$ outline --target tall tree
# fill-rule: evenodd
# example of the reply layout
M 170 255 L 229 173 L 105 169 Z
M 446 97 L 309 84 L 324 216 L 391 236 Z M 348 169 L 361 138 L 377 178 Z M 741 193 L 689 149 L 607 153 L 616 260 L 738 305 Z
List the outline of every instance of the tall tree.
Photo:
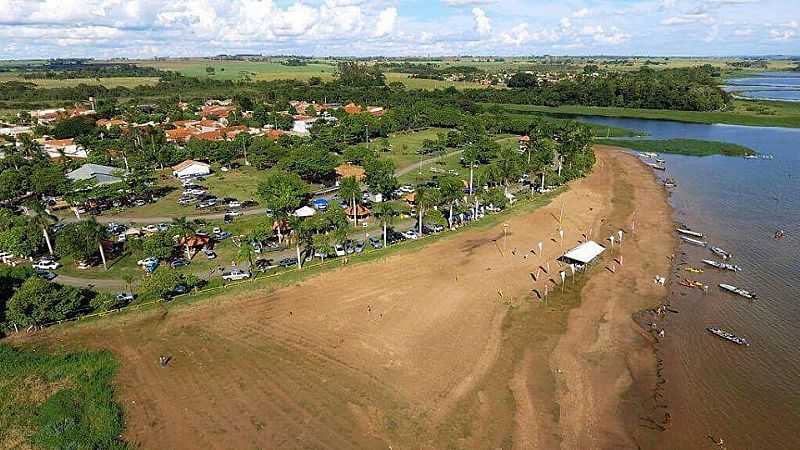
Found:
M 439 204 L 440 200 L 440 194 L 438 190 L 419 185 L 416 190 L 415 202 L 418 213 L 418 222 L 419 234 L 423 235 L 423 223 L 425 212 L 430 209 Z
M 184 217 L 179 217 L 177 218 L 173 218 L 171 226 L 177 234 L 181 237 L 184 242 L 184 249 L 187 260 L 191 257 L 190 252 L 189 239 L 195 235 L 195 226 L 189 221 Z
M 45 241 L 47 245 L 49 254 L 52 255 L 54 254 L 53 248 L 48 231 L 51 224 L 57 220 L 53 216 L 48 213 L 42 203 L 38 201 L 33 201 L 28 204 L 28 212 L 31 217 L 31 223 L 35 226 L 41 228 Z
M 277 230 L 278 234 L 279 242 L 282 242 L 282 227 L 292 212 L 299 208 L 304 202 L 310 191 L 309 187 L 298 175 L 277 169 L 274 169 L 267 172 L 265 176 L 259 184 L 256 193 L 264 202 L 265 206 L 272 211 L 279 225 Z
M 447 205 L 449 209 L 448 222 L 449 227 L 452 229 L 453 225 L 453 211 L 456 204 L 464 197 L 463 190 L 463 183 L 461 179 L 457 177 L 448 175 L 439 179 L 439 187 L 440 189 L 441 201 Z
M 385 248 L 388 244 L 388 227 L 393 224 L 396 218 L 399 214 L 399 212 L 392 202 L 385 201 L 375 205 L 373 208 L 373 215 L 378 219 L 381 224 L 383 232 L 383 244 Z
M 355 177 L 351 176 L 352 177 L 344 177 L 340 182 L 338 191 L 339 197 L 348 202 L 349 205 L 352 209 L 352 218 L 354 223 L 357 224 L 357 205 L 360 204 L 362 197 L 361 187 Z

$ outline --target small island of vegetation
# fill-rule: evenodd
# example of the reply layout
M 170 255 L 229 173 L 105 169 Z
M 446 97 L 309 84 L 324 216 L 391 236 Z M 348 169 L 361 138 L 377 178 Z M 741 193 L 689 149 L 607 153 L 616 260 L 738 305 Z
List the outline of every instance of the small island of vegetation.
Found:
M 724 142 L 688 139 L 648 140 L 634 140 L 602 139 L 597 142 L 601 144 L 630 148 L 641 151 L 667 153 L 701 157 L 714 155 L 737 156 L 741 156 L 756 155 L 755 151 L 751 149 L 737 144 L 733 144 Z

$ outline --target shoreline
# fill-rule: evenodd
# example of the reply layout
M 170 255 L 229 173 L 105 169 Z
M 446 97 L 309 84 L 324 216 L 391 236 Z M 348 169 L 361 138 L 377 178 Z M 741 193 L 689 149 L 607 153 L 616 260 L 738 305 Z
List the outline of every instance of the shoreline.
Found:
M 502 224 L 471 230 L 435 242 L 414 252 L 393 255 L 368 264 L 351 266 L 319 274 L 285 287 L 266 286 L 246 292 L 232 292 L 187 307 L 130 314 L 83 326 L 48 330 L 32 339 L 68 348 L 111 349 L 121 364 L 115 381 L 118 399 L 125 409 L 128 441 L 146 448 L 191 448 L 312 446 L 325 442 L 337 448 L 398 446 L 404 448 L 506 448 L 513 444 L 527 448 L 572 448 L 575 441 L 593 448 L 645 441 L 636 423 L 640 409 L 638 387 L 648 385 L 647 372 L 656 365 L 645 335 L 631 319 L 633 312 L 651 306 L 661 290 L 654 289 L 648 259 L 635 254 L 657 240 L 659 225 L 671 234 L 672 220 L 666 201 L 654 215 L 652 205 L 667 196 L 649 169 L 625 151 L 597 146 L 598 165 L 589 177 L 571 183 L 569 189 L 537 210 L 503 217 L 509 231 L 505 237 Z M 580 275 L 557 288 L 558 269 L 533 280 L 533 264 L 553 263 L 560 254 L 558 228 L 567 231 L 562 247 L 570 248 L 590 234 L 597 242 L 627 222 L 638 207 L 636 232 L 623 244 L 624 266 L 612 274 L 601 266 L 618 256 L 613 249 L 587 276 Z M 614 363 L 599 372 L 591 361 L 581 379 L 583 360 L 562 360 L 570 342 L 583 358 L 604 349 Z M 162 354 L 175 355 L 168 369 L 159 368 L 155 360 Z M 551 301 L 536 298 L 552 281 Z M 538 240 L 544 242 L 543 255 L 528 252 Z M 630 299 L 627 279 L 635 280 L 637 297 Z M 611 385 L 617 394 L 611 403 L 602 397 Z M 565 208 L 564 221 L 559 225 L 559 210 Z

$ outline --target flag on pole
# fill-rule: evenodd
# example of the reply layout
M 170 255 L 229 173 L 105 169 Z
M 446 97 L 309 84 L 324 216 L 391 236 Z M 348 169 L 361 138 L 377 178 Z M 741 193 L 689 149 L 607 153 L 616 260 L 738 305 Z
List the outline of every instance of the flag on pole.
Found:
M 561 271 L 560 274 L 562 282 L 563 283 L 565 281 L 566 273 L 565 271 Z
M 619 230 L 618 232 L 619 242 L 622 242 L 623 238 L 623 230 Z
M 609 237 L 610 242 L 612 247 L 613 247 L 615 239 L 613 235 Z
M 550 268 L 549 261 L 547 261 L 546 264 L 547 273 L 551 272 L 550 271 Z
M 560 239 L 563 240 L 564 236 L 564 230 L 562 229 L 559 230 Z
M 543 244 L 540 240 L 540 242 L 538 242 L 538 247 L 540 255 L 543 249 Z

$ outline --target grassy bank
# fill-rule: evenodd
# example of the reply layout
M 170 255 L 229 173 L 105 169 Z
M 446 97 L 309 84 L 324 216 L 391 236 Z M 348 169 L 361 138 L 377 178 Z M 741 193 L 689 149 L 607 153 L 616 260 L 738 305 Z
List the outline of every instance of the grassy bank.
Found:
M 507 104 L 501 105 L 507 112 L 516 113 L 533 113 L 551 115 L 559 117 L 568 117 L 577 115 L 664 120 L 693 123 L 711 124 L 715 123 L 754 126 L 783 127 L 800 128 L 800 104 L 788 102 L 756 101 L 736 99 L 730 111 L 706 112 L 643 109 L 608 107 L 594 107 L 574 105 L 566 105 L 558 107 L 553 107 L 533 105 L 515 105 Z
M 602 144 L 635 149 L 641 151 L 676 154 L 691 156 L 709 156 L 713 155 L 740 156 L 752 155 L 756 153 L 754 150 L 740 145 L 722 142 L 687 139 L 651 140 L 630 140 L 602 139 L 595 142 Z
M 123 416 L 120 408 L 113 399 L 112 379 L 116 368 L 116 363 L 110 353 L 52 353 L 17 350 L 5 345 L 0 345 L 0 439 L 0 448 L 83 449 L 99 448 L 108 449 L 123 449 L 127 447 L 119 438 L 123 431 Z

